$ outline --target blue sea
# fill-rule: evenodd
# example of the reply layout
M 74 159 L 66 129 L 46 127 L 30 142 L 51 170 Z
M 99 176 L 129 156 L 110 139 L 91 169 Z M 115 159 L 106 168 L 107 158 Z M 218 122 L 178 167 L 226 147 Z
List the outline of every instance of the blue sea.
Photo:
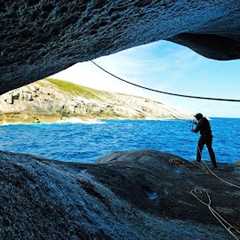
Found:
M 38 124 L 0 125 L 0 150 L 22 153 L 29 153 L 56 160 L 80 162 L 95 162 L 98 158 L 115 151 L 135 150 L 144 149 L 151 149 L 173 153 L 189 160 L 195 160 L 196 145 L 199 135 L 191 132 L 192 123 L 188 120 L 109 120 L 105 121 L 70 123 Z M 219 162 L 234 162 L 240 159 L 240 119 L 214 118 L 211 121 L 214 137 L 213 145 Z M 203 158 L 210 159 L 205 148 Z

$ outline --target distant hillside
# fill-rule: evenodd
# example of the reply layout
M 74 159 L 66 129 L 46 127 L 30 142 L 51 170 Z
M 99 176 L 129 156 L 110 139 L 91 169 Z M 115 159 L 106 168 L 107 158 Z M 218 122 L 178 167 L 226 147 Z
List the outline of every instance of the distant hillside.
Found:
M 108 96 L 108 94 L 102 91 L 101 91 L 83 86 L 69 82 L 61 80 L 55 79 L 50 79 L 52 78 L 45 80 L 55 85 L 59 90 L 64 92 L 73 96 L 81 96 L 87 99 L 90 99 L 101 100 L 107 96 Z
M 0 96 L 0 123 L 13 122 L 51 122 L 73 118 L 77 118 L 82 120 L 95 119 L 115 119 L 122 118 L 133 119 L 156 118 L 186 118 L 187 116 L 159 102 L 140 97 L 117 93 L 113 93 L 97 90 L 71 83 L 66 81 L 51 78 L 49 79 L 45 79 L 23 87 L 12 91 Z

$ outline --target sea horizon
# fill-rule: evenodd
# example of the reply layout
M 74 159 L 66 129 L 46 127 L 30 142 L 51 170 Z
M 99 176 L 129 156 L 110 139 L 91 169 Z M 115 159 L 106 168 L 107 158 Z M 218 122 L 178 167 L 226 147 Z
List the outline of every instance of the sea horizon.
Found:
M 19 153 L 28 153 L 41 156 L 45 158 L 53 159 L 62 161 L 85 162 L 93 163 L 99 158 L 116 151 L 123 151 L 149 149 L 171 153 L 179 156 L 191 161 L 195 159 L 196 151 L 196 146 L 198 139 L 198 134 L 191 133 L 192 124 L 191 120 L 183 120 L 165 119 L 163 120 L 108 120 L 85 122 L 38 123 L 28 124 L 18 124 L 0 125 L 0 131 L 1 137 L 0 142 L 1 150 Z M 240 140 L 238 140 L 238 134 L 240 130 L 240 120 L 236 118 L 211 118 L 214 139 L 213 144 L 220 162 L 234 162 L 240 159 Z M 210 159 L 205 148 L 203 155 L 203 159 Z

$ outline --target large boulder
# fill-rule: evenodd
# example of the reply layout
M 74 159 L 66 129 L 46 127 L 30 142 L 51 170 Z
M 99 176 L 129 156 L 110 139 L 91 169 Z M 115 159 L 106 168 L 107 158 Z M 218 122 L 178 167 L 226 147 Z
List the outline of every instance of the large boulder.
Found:
M 0 39 L 0 94 L 10 90 L 40 79 L 64 69 L 78 62 L 85 61 L 143 44 L 163 39 L 179 43 L 189 47 L 206 57 L 223 60 L 240 58 L 240 0 L 234 0 L 158 0 L 118 0 L 114 1 L 108 0 L 75 0 L 69 1 L 57 0 L 16 0 L 10 1 L 0 0 L 0 7 Z
M 207 207 L 201 205 L 189 192 L 196 186 L 200 186 L 208 190 L 213 200 L 212 206 L 234 225 L 240 224 L 240 211 L 239 192 L 233 188 L 226 186 L 191 163 L 174 155 L 153 151 L 139 151 L 137 152 L 125 152 L 115 153 L 100 160 L 95 164 L 68 163 L 48 160 L 29 155 L 0 152 L 0 238 L 9 240 L 16 239 L 49 239 L 53 240 L 66 239 L 71 240 L 80 239 L 84 240 L 96 239 L 108 240 L 112 239 L 145 240 L 173 240 L 177 239 L 192 240 L 200 239 L 215 240 L 227 240 L 231 238 L 210 213 Z M 234 182 L 239 178 L 239 167 L 232 165 L 222 165 L 216 174 Z

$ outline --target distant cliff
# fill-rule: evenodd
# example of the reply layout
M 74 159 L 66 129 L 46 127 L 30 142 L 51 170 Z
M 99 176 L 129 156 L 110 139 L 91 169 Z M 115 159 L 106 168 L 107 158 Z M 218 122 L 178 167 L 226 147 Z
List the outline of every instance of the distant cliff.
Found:
M 186 118 L 187 116 L 168 106 L 159 102 L 148 99 L 142 97 L 132 96 L 124 94 L 101 91 L 85 87 L 61 80 L 53 79 L 45 79 L 12 91 L 0 96 L 0 123 L 17 122 L 52 122 L 62 120 L 66 120 L 70 118 L 76 118 L 84 120 L 93 119 L 112 119 L 121 118 L 134 119 L 157 118 Z

